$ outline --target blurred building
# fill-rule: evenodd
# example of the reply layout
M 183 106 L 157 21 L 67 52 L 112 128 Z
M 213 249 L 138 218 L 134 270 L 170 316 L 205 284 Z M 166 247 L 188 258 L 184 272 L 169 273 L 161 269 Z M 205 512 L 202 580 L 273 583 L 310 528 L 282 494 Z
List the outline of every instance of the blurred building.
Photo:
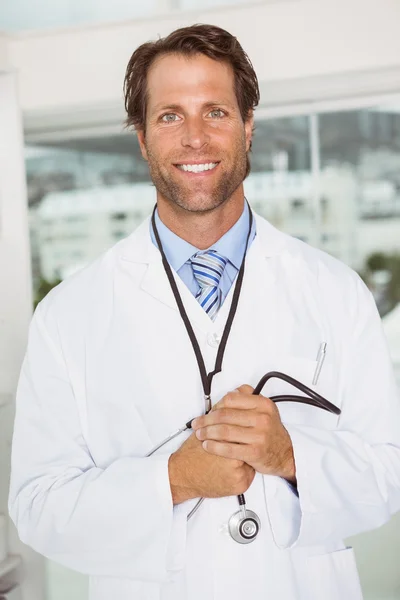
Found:
M 395 375 L 400 388 L 400 303 L 384 318 L 383 325 L 385 333 L 389 346 L 395 369 Z
M 377 251 L 392 253 L 399 248 L 400 217 L 391 203 L 391 212 L 377 222 L 370 220 L 373 209 L 369 200 L 371 189 L 369 184 L 360 185 L 351 169 L 329 167 L 322 172 L 320 183 L 320 222 L 317 234 L 314 213 L 313 197 L 314 179 L 309 171 L 286 171 L 251 174 L 245 182 L 246 196 L 254 210 L 283 231 L 322 249 L 357 269 L 362 269 L 368 256 Z M 120 239 L 129 235 L 151 212 L 156 200 L 155 188 L 147 182 L 76 190 L 51 192 L 44 197 L 39 204 L 31 208 L 31 242 L 34 272 L 49 281 L 62 279 L 88 263 Z M 386 183 L 382 181 L 376 189 L 386 188 Z M 378 216 L 382 217 L 380 203 L 377 207 Z
M 85 190 L 51 193 L 45 197 L 37 211 L 36 236 L 38 242 L 42 277 L 49 281 L 65 278 L 94 259 L 120 239 L 129 235 L 151 211 L 155 203 L 155 189 L 148 184 L 129 185 L 95 188 Z

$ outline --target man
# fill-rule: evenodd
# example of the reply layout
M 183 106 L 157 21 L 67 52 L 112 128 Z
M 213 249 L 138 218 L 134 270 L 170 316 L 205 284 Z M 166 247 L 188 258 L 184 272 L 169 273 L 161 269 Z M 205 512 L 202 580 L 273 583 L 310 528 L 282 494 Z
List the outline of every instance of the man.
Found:
M 243 181 L 248 174 L 254 111 L 259 99 L 257 78 L 247 57 L 234 37 L 220 28 L 200 24 L 175 31 L 166 38 L 138 47 L 130 60 L 124 82 L 128 124 L 134 126 L 158 196 L 156 214 L 94 263 L 53 290 L 36 309 L 18 389 L 9 508 L 22 540 L 46 556 L 90 576 L 90 600 L 209 600 L 213 599 L 358 600 L 362 597 L 352 549 L 344 547 L 343 538 L 382 525 L 400 506 L 400 449 L 399 404 L 379 318 L 372 297 L 356 274 L 335 259 L 279 232 L 250 210 L 244 199 Z M 296 394 L 295 388 L 280 379 L 269 380 L 262 395 L 251 394 L 260 378 L 270 370 L 292 376 L 340 408 L 341 416 L 307 404 L 288 402 L 276 405 L 270 396 Z M 248 531 L 232 526 L 231 515 L 253 516 Z M 171 437 L 194 417 L 193 429 Z M 246 505 L 239 510 L 237 495 L 245 493 Z

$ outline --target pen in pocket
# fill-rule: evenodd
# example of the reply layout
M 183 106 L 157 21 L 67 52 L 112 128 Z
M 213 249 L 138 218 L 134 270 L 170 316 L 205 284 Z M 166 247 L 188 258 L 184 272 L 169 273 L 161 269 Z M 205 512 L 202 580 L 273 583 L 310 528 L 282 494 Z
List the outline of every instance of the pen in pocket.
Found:
M 325 359 L 327 343 L 326 342 L 322 342 L 319 348 L 319 349 L 317 357 L 317 363 L 312 384 L 315 385 L 317 384 L 322 367 Z

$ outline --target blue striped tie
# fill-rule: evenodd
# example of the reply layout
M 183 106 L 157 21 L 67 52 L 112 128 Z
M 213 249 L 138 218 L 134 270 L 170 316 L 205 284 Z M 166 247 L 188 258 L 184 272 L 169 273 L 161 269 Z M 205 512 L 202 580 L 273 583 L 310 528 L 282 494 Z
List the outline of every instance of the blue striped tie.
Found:
M 228 261 L 215 250 L 208 250 L 199 252 L 192 256 L 190 260 L 192 265 L 194 275 L 200 288 L 196 296 L 197 300 L 212 320 L 214 320 L 221 305 L 221 291 L 219 288 L 220 278 Z

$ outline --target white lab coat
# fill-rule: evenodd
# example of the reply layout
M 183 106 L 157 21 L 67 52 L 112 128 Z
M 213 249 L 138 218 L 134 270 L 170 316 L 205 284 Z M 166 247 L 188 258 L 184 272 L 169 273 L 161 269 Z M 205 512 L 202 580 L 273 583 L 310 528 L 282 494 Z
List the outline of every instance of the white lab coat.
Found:
M 340 417 L 310 406 L 289 403 L 277 405 L 294 444 L 299 498 L 281 477 L 257 474 L 246 495 L 247 506 L 258 513 L 262 526 L 257 540 L 244 546 L 232 541 L 227 530 L 228 517 L 239 508 L 236 496 L 206 500 L 187 525 L 186 517 L 196 499 L 172 507 L 168 475 L 168 456 L 184 441 L 186 433 L 147 458 L 143 458 L 156 444 L 193 417 L 204 413 L 204 401 L 197 363 L 160 259 L 160 254 L 150 240 L 148 220 L 91 265 L 61 284 L 40 303 L 31 324 L 28 348 L 18 386 L 9 508 L 22 540 L 42 554 L 70 568 L 90 575 L 90 600 L 266 600 L 360 600 L 362 596 L 352 549 L 345 548 L 344 537 L 381 526 L 400 506 L 400 411 L 389 357 L 373 298 L 357 275 L 339 261 L 277 230 L 256 215 L 257 235 L 249 250 L 241 297 L 224 358 L 223 371 L 213 379 L 213 404 L 229 391 L 244 383 L 255 386 L 262 375 L 271 370 L 283 371 L 311 386 L 320 342 L 327 342 L 327 357 L 315 389 L 343 410 Z M 175 277 L 208 368 L 212 368 L 233 294 L 232 288 L 214 323 L 210 320 L 179 277 Z M 271 380 L 263 391 L 265 395 L 297 391 L 280 380 Z

